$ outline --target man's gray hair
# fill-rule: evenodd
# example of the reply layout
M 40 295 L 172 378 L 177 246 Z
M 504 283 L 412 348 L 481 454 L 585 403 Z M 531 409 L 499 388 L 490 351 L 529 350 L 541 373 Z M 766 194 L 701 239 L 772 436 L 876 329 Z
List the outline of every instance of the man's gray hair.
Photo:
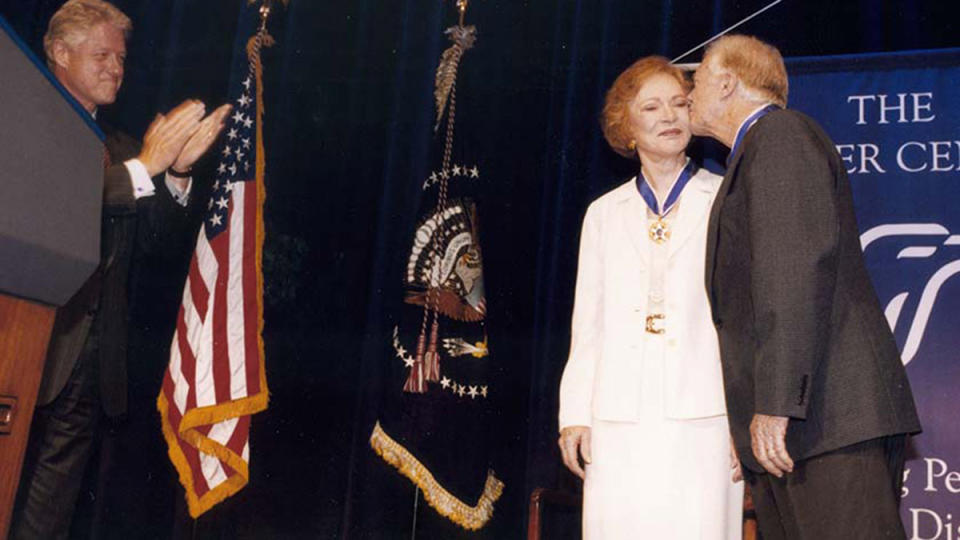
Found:
M 705 53 L 705 57 L 716 57 L 718 66 L 731 72 L 749 89 L 743 97 L 754 102 L 771 102 L 786 108 L 789 87 L 786 69 L 780 52 L 775 47 L 752 36 L 728 34 L 711 43 Z
M 53 55 L 53 46 L 55 41 L 60 40 L 65 42 L 73 48 L 84 40 L 87 32 L 99 24 L 108 23 L 123 31 L 126 39 L 132 30 L 132 22 L 124 13 L 111 4 L 102 0 L 68 0 L 51 18 L 44 39 L 44 48 L 48 66 L 52 68 L 54 64 Z

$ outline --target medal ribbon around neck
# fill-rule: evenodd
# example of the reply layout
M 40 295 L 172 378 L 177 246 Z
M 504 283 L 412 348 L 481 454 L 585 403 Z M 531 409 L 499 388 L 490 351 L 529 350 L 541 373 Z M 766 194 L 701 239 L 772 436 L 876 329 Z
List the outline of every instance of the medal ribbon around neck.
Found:
M 639 193 L 649 208 L 657 217 L 656 221 L 651 225 L 649 232 L 650 238 L 659 245 L 669 239 L 670 233 L 668 226 L 663 219 L 675 206 L 685 186 L 696 173 L 697 168 L 694 162 L 688 158 L 685 165 L 678 175 L 668 193 L 662 209 L 652 187 L 643 175 L 642 170 L 638 175 L 636 181 Z
M 746 134 L 751 127 L 762 117 L 771 112 L 780 108 L 780 107 L 774 104 L 769 104 L 764 107 L 756 111 L 745 120 L 737 133 L 733 144 L 727 158 L 726 163 L 727 167 L 729 167 L 731 160 L 736 153 Z

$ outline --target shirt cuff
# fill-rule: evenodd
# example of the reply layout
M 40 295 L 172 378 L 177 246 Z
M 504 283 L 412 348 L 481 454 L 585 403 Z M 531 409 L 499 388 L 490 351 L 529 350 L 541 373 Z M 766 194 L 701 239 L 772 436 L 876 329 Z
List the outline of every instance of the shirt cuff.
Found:
M 135 158 L 123 162 L 128 171 L 130 176 L 135 200 L 143 197 L 152 196 L 155 192 L 154 185 L 145 167 L 142 162 Z
M 165 176 L 165 183 L 175 202 L 180 205 L 185 207 L 188 205 L 190 192 L 192 187 L 192 177 L 186 179 L 186 185 L 182 191 L 178 186 L 168 172 Z

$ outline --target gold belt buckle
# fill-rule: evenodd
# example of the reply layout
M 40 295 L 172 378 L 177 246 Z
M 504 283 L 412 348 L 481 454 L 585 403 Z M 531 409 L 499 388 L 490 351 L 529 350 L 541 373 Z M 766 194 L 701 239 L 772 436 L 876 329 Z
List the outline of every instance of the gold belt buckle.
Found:
M 653 314 L 647 316 L 645 328 L 646 332 L 654 334 L 663 334 L 665 331 L 663 324 L 665 317 L 663 314 Z

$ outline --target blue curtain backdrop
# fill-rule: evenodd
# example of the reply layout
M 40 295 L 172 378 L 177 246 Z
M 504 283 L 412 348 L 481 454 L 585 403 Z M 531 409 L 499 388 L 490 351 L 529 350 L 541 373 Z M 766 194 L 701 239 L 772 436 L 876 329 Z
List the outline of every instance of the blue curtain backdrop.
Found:
M 272 405 L 252 421 L 251 485 L 191 525 L 174 511 L 182 497 L 151 413 L 182 283 L 181 269 L 143 263 L 134 283 L 134 334 L 131 346 L 132 408 L 129 426 L 116 428 L 143 456 L 129 465 L 132 480 L 117 487 L 101 478 L 83 497 L 90 511 L 77 528 L 110 537 L 120 530 L 138 531 L 138 537 L 169 537 L 175 528 L 181 536 L 239 538 L 410 538 L 414 487 L 397 481 L 398 497 L 370 501 L 367 488 L 381 472 L 366 441 L 382 391 L 383 338 L 392 330 L 392 312 L 400 297 L 400 272 L 415 218 L 421 180 L 433 166 L 433 75 L 439 55 L 448 44 L 441 31 L 455 22 L 452 2 L 417 0 L 291 1 L 287 9 L 278 8 L 269 26 L 278 43 L 265 54 L 267 179 L 265 276 L 267 285 L 266 346 Z M 480 30 L 477 45 L 464 56 L 458 90 L 458 136 L 474 144 L 484 172 L 480 195 L 491 350 L 500 370 L 496 470 L 507 486 L 483 537 L 521 538 L 525 527 L 527 497 L 534 486 L 577 486 L 563 469 L 555 446 L 557 385 L 567 352 L 580 220 L 588 203 L 631 173 L 631 164 L 615 156 L 602 141 L 596 117 L 605 91 L 620 71 L 646 53 L 676 56 L 767 3 L 759 0 L 558 0 L 552 1 L 474 0 L 466 18 Z M 101 113 L 134 135 L 142 133 L 154 114 L 192 96 L 214 106 L 223 100 L 239 0 L 117 0 L 136 26 L 130 42 L 126 79 L 118 102 Z M 889 1 L 788 0 L 740 28 L 776 44 L 786 57 L 956 47 L 960 8 L 942 0 Z M 46 21 L 62 2 L 54 0 L 0 0 L 0 12 L 40 55 Z M 404 528 L 375 531 L 387 512 Z M 434 514 L 421 501 L 418 517 L 425 528 Z

